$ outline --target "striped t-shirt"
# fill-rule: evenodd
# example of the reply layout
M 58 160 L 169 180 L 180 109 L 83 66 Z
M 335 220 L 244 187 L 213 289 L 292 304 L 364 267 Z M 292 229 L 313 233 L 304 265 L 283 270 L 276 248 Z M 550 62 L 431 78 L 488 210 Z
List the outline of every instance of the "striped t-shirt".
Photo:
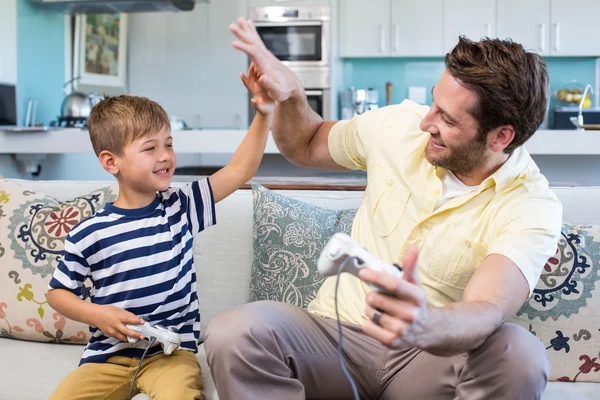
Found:
M 49 285 L 49 289 L 64 288 L 83 298 L 83 282 L 87 277 L 93 283 L 91 301 L 96 304 L 120 307 L 147 320 L 151 324 L 177 328 L 181 339 L 181 349 L 197 352 L 200 329 L 200 318 L 196 287 L 196 276 L 193 261 L 193 236 L 216 222 L 214 200 L 208 178 L 187 185 L 181 188 L 172 188 L 160 193 L 150 205 L 137 209 L 121 209 L 109 203 L 92 217 L 75 226 L 67 236 L 62 260 L 57 268 Z M 139 341 L 133 345 L 108 336 L 95 327 L 90 327 L 92 336 L 80 360 L 80 365 L 89 362 L 104 362 L 110 357 L 117 355 L 141 358 L 148 341 Z M 147 356 L 163 352 L 159 342 L 148 351 Z

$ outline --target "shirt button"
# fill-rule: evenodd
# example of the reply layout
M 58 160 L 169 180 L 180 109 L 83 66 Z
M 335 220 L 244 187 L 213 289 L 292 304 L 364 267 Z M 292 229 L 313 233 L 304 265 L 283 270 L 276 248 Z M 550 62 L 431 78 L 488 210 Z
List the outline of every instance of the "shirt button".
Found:
M 436 196 L 440 194 L 440 190 L 436 189 L 433 191 L 434 195 L 436 195 Z
M 392 186 L 393 185 L 393 181 L 392 179 L 388 179 L 386 182 L 386 183 L 388 186 Z
M 466 239 L 464 243 L 465 247 L 470 248 L 471 248 L 471 244 L 470 241 L 467 240 Z

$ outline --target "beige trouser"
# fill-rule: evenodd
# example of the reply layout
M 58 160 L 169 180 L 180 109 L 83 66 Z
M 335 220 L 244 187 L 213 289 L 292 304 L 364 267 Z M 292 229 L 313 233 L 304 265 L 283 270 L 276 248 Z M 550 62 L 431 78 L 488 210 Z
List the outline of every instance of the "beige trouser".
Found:
M 188 400 L 203 400 L 201 369 L 195 354 L 190 351 L 179 350 L 169 355 L 161 353 L 143 360 L 142 365 L 137 376 L 132 396 L 141 392 L 147 394 L 152 400 L 171 400 L 175 399 Z M 68 375 L 59 385 L 51 397 L 52 400 L 127 400 L 132 380 L 140 360 L 132 357 L 115 356 L 110 358 L 104 363 L 86 363 L 80 366 Z
M 219 315 L 210 322 L 205 339 L 208 362 L 215 381 L 220 400 L 283 399 L 352 399 L 351 387 L 340 367 L 337 354 L 338 332 L 335 320 L 320 318 L 291 305 L 272 302 L 258 302 L 244 305 Z M 482 346 L 470 352 L 450 357 L 438 357 L 414 348 L 391 350 L 364 333 L 360 327 L 348 323 L 343 326 L 343 349 L 346 366 L 357 385 L 361 399 L 465 399 L 469 400 L 488 399 L 526 400 L 539 399 L 546 385 L 550 367 L 546 352 L 540 341 L 526 330 L 516 325 L 506 323 L 494 332 Z

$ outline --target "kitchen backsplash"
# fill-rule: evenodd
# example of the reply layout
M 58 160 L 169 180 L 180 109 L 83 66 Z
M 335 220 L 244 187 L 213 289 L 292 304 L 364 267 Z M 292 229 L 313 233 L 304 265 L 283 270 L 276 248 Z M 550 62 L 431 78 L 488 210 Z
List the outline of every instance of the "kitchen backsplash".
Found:
M 343 60 L 343 89 L 353 86 L 357 88 L 373 88 L 379 92 L 379 106 L 385 105 L 385 86 L 388 81 L 392 82 L 392 103 L 398 103 L 408 97 L 408 86 L 426 86 L 427 98 L 427 104 L 431 104 L 431 89 L 437 82 L 445 67 L 443 58 L 352 58 Z M 550 76 L 550 84 L 552 95 L 563 85 L 573 79 L 584 85 L 589 83 L 595 86 L 595 72 L 596 58 L 591 57 L 553 58 L 548 57 L 546 61 L 548 65 Z

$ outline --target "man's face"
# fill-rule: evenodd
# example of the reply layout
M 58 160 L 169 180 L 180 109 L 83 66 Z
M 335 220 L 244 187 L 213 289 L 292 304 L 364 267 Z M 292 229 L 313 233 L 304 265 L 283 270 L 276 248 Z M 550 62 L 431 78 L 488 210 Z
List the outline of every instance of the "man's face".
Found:
M 488 149 L 486 137 L 481 137 L 478 131 L 479 123 L 469 112 L 477 101 L 476 93 L 464 87 L 446 71 L 442 75 L 438 83 L 432 90 L 433 102 L 430 110 L 420 124 L 421 131 L 429 132 L 431 136 L 425 151 L 425 157 L 432 164 L 452 171 L 457 174 L 468 175 L 479 168 L 488 157 Z

